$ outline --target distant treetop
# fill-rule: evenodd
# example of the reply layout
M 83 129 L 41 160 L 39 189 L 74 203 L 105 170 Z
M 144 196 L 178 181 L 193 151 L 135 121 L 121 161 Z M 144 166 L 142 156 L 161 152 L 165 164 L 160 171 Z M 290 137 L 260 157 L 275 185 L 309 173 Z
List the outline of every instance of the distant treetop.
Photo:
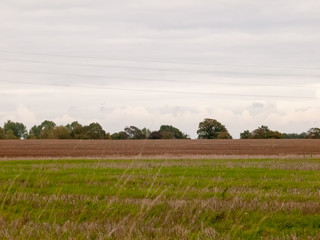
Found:
M 26 126 L 22 123 L 9 120 L 0 128 L 0 139 L 109 139 L 120 140 L 143 139 L 190 139 L 190 137 L 179 129 L 171 125 L 161 125 L 159 130 L 153 131 L 147 128 L 143 128 L 141 129 L 135 126 L 127 126 L 122 131 L 111 134 L 105 131 L 99 123 L 95 122 L 91 123 L 88 125 L 83 125 L 76 121 L 73 122 L 64 126 L 62 125 L 58 126 L 53 121 L 45 120 L 39 125 L 34 125 L 28 132 Z M 320 128 L 315 127 L 310 129 L 306 132 L 299 133 L 282 133 L 278 131 L 270 130 L 268 126 L 263 125 L 252 131 L 246 130 L 240 133 L 240 139 L 306 139 L 320 139 Z M 199 123 L 197 132 L 198 136 L 198 139 L 232 139 L 232 137 L 225 126 L 215 119 L 206 118 Z
M 225 126 L 219 122 L 215 119 L 206 118 L 201 122 L 199 123 L 198 132 L 197 130 L 198 138 L 199 139 L 232 139 L 232 137 L 229 133 Z

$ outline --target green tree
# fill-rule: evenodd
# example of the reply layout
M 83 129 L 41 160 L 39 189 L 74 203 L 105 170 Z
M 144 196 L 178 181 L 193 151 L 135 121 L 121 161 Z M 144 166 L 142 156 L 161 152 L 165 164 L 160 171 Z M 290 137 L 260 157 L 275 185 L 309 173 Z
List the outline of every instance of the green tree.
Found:
M 197 133 L 199 139 L 232 139 L 232 136 L 231 136 L 226 128 L 226 127 L 216 120 L 215 119 L 205 118 L 204 121 L 200 122 L 199 125 Z
M 256 139 L 282 139 L 283 137 L 282 133 L 278 132 L 279 131 L 274 131 L 270 130 L 268 126 L 262 125 L 262 126 L 256 129 L 252 132 L 250 133 L 251 137 L 249 138 Z
M 14 133 L 12 129 L 9 129 L 5 134 L 5 139 L 18 139 L 16 135 Z
M 270 131 L 268 138 L 275 139 L 283 139 L 283 134 L 278 131 Z
M 251 132 L 250 132 L 247 130 L 240 134 L 240 138 L 243 139 L 280 139 L 284 138 L 284 135 L 278 131 L 274 131 L 270 130 L 268 126 L 262 125 L 263 126 L 259 127 Z
M 126 127 L 123 131 L 127 133 L 129 139 L 145 139 L 146 137 L 145 133 L 144 135 L 142 131 L 138 128 L 134 126 L 129 126 L 131 127 Z
M 51 139 L 55 138 L 53 131 L 56 125 L 53 121 L 46 120 L 42 122 L 38 127 L 40 130 L 40 134 L 39 138 L 44 139 Z
M 71 139 L 71 132 L 70 128 L 69 128 L 65 126 L 57 126 L 52 130 L 54 138 L 57 139 Z
M 217 139 L 232 139 L 232 136 L 227 132 L 219 132 L 217 136 Z
M 320 139 L 320 128 L 310 128 L 307 133 L 307 138 L 312 139 Z
M 149 139 L 162 139 L 162 135 L 161 135 L 160 131 L 155 131 L 151 132 L 151 133 L 148 138 Z
M 269 126 L 261 125 L 263 126 L 259 127 L 252 132 L 251 134 L 251 138 L 256 139 L 265 139 L 269 138 L 270 130 L 268 127 Z
M 83 126 L 79 123 L 76 121 L 72 122 L 72 123 L 67 125 L 66 127 L 70 129 L 71 131 L 71 138 L 74 139 L 80 139 L 82 137 L 83 131 Z
M 30 131 L 30 135 L 32 134 L 35 138 L 46 139 L 51 139 L 55 138 L 53 131 L 56 125 L 53 121 L 45 120 L 40 125 L 32 127 Z
M 105 139 L 106 133 L 103 129 L 101 125 L 98 123 L 92 123 L 88 126 L 84 126 L 83 128 L 83 132 L 82 137 L 84 139 Z
M 307 134 L 308 135 L 306 132 L 303 132 L 299 134 L 297 133 L 284 133 L 282 134 L 284 139 L 303 139 L 307 138 Z
M 16 122 L 14 122 L 10 120 L 8 120 L 4 125 L 4 131 L 5 135 L 10 135 L 10 138 L 18 138 L 16 139 L 23 138 L 27 138 L 27 130 L 26 126 L 22 123 Z
M 149 129 L 145 128 L 144 128 L 140 131 L 142 131 L 142 135 L 143 134 L 147 137 L 145 138 L 149 138 L 149 137 L 151 133 L 151 131 Z
M 108 132 L 107 134 L 106 132 L 105 139 L 108 140 L 112 140 L 111 134 Z
M 30 129 L 28 138 L 33 139 L 38 139 L 40 138 L 41 130 L 39 126 L 35 125 Z
M 159 131 L 162 136 L 162 138 L 169 139 L 173 138 L 176 139 L 186 139 L 188 138 L 187 134 L 182 133 L 178 128 L 174 127 L 171 125 L 162 125 Z
M 251 137 L 250 131 L 248 130 L 243 131 L 245 132 L 240 133 L 240 139 L 250 139 Z
M 5 136 L 4 129 L 0 127 L 0 139 L 5 139 Z
M 129 135 L 125 132 L 123 131 L 119 131 L 121 132 L 113 133 L 111 136 L 111 138 L 114 140 L 125 140 L 129 139 Z
M 161 137 L 161 139 L 176 139 L 175 134 L 174 136 L 174 132 L 170 131 L 159 131 L 159 133 Z
M 47 120 L 43 121 L 40 125 L 40 129 L 44 129 L 44 128 L 48 129 L 52 129 L 57 125 L 52 121 Z

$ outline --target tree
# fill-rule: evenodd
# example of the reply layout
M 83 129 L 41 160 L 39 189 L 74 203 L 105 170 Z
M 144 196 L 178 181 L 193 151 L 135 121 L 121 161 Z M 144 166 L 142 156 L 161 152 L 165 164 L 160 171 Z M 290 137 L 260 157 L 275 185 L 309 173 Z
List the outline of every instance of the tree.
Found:
M 283 134 L 278 131 L 274 131 L 270 130 L 268 126 L 262 125 L 263 126 L 259 127 L 251 132 L 251 133 L 247 130 L 240 134 L 241 139 L 246 139 L 244 138 L 251 139 L 281 139 L 283 138 Z
M 70 128 L 69 128 L 65 126 L 57 126 L 52 130 L 54 138 L 57 139 L 70 139 L 71 137 L 71 132 Z
M 14 133 L 12 129 L 9 129 L 5 134 L 5 139 L 17 139 L 17 137 Z
M 14 122 L 10 120 L 8 120 L 4 125 L 4 131 L 5 135 L 11 136 L 9 137 L 12 138 L 18 138 L 16 139 L 22 138 L 26 138 L 27 136 L 27 130 L 26 126 L 22 123 L 16 122 Z
M 146 137 L 146 138 L 150 138 L 149 137 L 151 133 L 151 131 L 149 129 L 145 128 L 144 128 L 141 130 L 142 132 Z
M 162 136 L 160 132 L 158 131 L 155 131 L 151 132 L 151 133 L 148 138 L 149 139 L 162 139 Z
M 112 139 L 115 140 L 125 140 L 129 139 L 129 137 L 127 133 L 123 131 L 121 131 L 117 133 L 113 133 L 111 136 Z
M 248 130 L 243 131 L 245 132 L 240 133 L 240 139 L 250 139 L 251 137 L 250 131 Z
M 54 138 L 53 130 L 56 125 L 54 122 L 48 120 L 44 120 L 39 126 L 33 126 L 30 131 L 30 135 L 34 136 L 35 138 L 48 139 Z
M 43 128 L 49 129 L 53 129 L 56 125 L 53 121 L 45 120 L 39 125 L 40 129 L 45 129 Z
M 39 126 L 34 125 L 31 129 L 30 129 L 28 138 L 32 139 L 36 139 L 40 138 L 41 130 Z
M 263 126 L 259 127 L 252 132 L 251 135 L 252 137 L 250 138 L 257 139 L 267 139 L 269 135 L 270 131 L 271 130 L 267 127 L 269 126 L 261 125 Z
M 105 136 L 106 141 L 107 140 L 111 140 L 112 138 L 110 133 L 108 131 Z
M 159 133 L 161 137 L 161 139 L 176 139 L 175 134 L 174 136 L 174 132 L 170 131 L 159 131 Z
M 79 123 L 76 121 L 72 122 L 72 123 L 67 125 L 66 127 L 70 129 L 71 131 L 71 138 L 74 139 L 81 139 L 83 131 L 83 126 Z
M 0 127 L 0 139 L 5 139 L 5 136 L 4 129 Z
M 205 118 L 204 121 L 200 122 L 199 125 L 197 133 L 199 139 L 221 139 L 219 138 L 228 139 L 232 139 L 232 136 L 231 136 L 226 128 L 226 127 L 216 120 L 215 119 Z
M 163 138 L 168 139 L 174 138 L 175 139 L 186 139 L 188 138 L 187 134 L 182 133 L 178 128 L 174 127 L 171 125 L 162 125 L 159 131 Z
M 303 132 L 299 134 L 297 133 L 284 133 L 282 134 L 284 139 L 303 139 L 307 138 L 307 133 L 305 132 Z
M 83 131 L 82 138 L 87 139 L 104 139 L 106 135 L 106 133 L 103 129 L 99 123 L 92 123 L 88 126 L 84 126 L 83 129 Z
M 310 128 L 307 133 L 307 138 L 312 139 L 320 139 L 320 128 Z
M 145 139 L 146 137 L 145 133 L 144 135 L 142 131 L 138 128 L 134 126 L 129 126 L 131 127 L 126 127 L 123 131 L 127 133 L 129 139 Z
M 269 134 L 268 138 L 275 139 L 283 139 L 283 134 L 278 131 L 270 131 Z
M 218 139 L 232 139 L 232 136 L 227 132 L 219 132 L 217 136 Z

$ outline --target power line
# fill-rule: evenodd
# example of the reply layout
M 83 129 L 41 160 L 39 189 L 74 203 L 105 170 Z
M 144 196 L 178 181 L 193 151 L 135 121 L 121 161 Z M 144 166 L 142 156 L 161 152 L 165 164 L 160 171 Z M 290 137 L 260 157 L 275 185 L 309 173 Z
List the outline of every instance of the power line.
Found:
M 5 72 L 21 73 L 34 74 L 52 75 L 55 76 L 76 77 L 87 78 L 92 78 L 110 80 L 116 79 L 121 80 L 125 80 L 146 81 L 157 81 L 164 82 L 185 83 L 193 83 L 196 81 L 180 80 L 167 79 L 145 78 L 120 77 L 107 75 L 101 75 L 83 74 L 63 73 L 59 73 L 40 71 L 21 70 L 11 69 L 0 69 L 0 71 Z M 278 84 L 270 84 L 248 83 L 230 82 L 232 81 L 225 82 L 209 81 L 211 82 L 205 81 L 201 81 L 198 80 L 195 82 L 199 83 L 214 84 L 223 85 L 230 84 L 238 86 L 268 86 L 273 87 L 271 86 L 282 87 L 287 87 L 289 86 Z M 296 85 L 290 84 L 290 87 L 297 87 L 301 88 L 302 87 L 306 88 L 306 86 Z
M 283 76 L 290 77 L 306 77 L 319 78 L 320 76 L 320 75 L 316 74 L 301 74 L 297 73 L 293 74 L 293 73 L 288 74 L 270 73 L 256 73 L 252 72 L 234 71 L 209 70 L 182 69 L 166 68 L 153 68 L 149 67 L 129 66 L 122 66 L 106 64 L 97 64 L 77 63 L 55 62 L 42 61 L 30 60 L 12 59 L 8 58 L 0 58 L 0 60 L 2 60 L 16 62 L 36 63 L 45 64 L 67 65 L 74 66 L 87 66 L 92 67 L 109 68 L 132 69 L 148 70 L 155 71 L 177 72 L 200 73 L 206 73 L 225 74 L 242 75 L 265 76 L 270 77 L 274 76 L 285 77 Z
M 211 66 L 223 66 L 244 67 L 266 68 L 284 69 L 282 68 L 293 69 L 316 70 L 320 69 L 317 67 L 293 66 L 277 66 L 267 65 L 245 64 L 234 64 L 212 63 L 189 62 L 179 61 L 168 61 L 148 59 L 129 59 L 113 58 L 105 57 L 77 55 L 52 54 L 48 53 L 25 52 L 12 51 L 6 50 L 0 50 L 0 52 L 18 54 L 28 55 L 43 56 L 62 57 L 66 58 L 91 59 L 110 60 L 115 61 L 136 62 L 158 63 L 169 64 L 178 64 L 195 65 L 199 65 L 204 66 L 202 65 Z
M 230 93 L 208 92 L 185 91 L 162 90 L 148 89 L 129 88 L 109 87 L 100 86 L 84 85 L 57 84 L 29 82 L 21 81 L 3 81 L 1 82 L 6 82 L 22 84 L 31 85 L 39 85 L 52 86 L 65 87 L 84 88 L 88 89 L 89 88 L 103 90 L 115 90 L 119 91 L 140 92 L 152 93 L 169 94 L 194 95 L 201 95 L 201 96 L 205 95 L 209 96 L 230 97 L 246 97 L 253 98 L 251 97 L 258 98 L 275 98 L 288 99 L 311 100 L 318 99 L 318 97 L 300 96 L 291 96 L 269 95 L 247 94 Z

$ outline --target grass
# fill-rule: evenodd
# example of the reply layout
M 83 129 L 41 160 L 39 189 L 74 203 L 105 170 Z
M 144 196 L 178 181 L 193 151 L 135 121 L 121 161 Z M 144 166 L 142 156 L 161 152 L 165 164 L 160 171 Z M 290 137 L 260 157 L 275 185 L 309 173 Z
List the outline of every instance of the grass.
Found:
M 299 159 L 191 160 L 44 160 L 0 161 L 0 239 L 179 239 L 320 239 L 320 159 Z

